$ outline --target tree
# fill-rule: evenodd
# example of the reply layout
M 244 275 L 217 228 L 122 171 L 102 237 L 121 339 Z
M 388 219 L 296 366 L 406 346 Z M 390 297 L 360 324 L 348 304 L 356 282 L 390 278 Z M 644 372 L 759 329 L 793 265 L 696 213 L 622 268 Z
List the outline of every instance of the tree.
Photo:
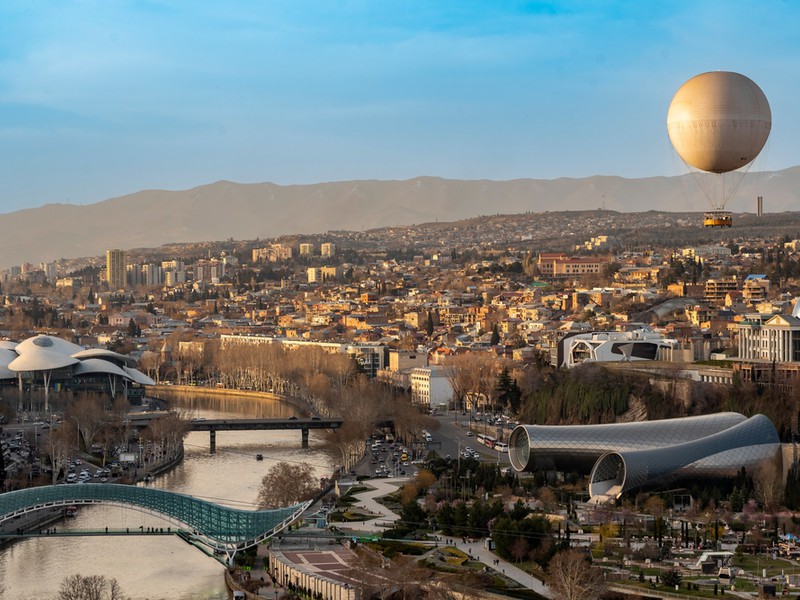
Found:
M 432 314 L 430 309 L 427 314 L 426 331 L 428 338 L 431 338 L 434 332 L 434 326 Z
M 293 464 L 282 462 L 273 466 L 263 478 L 257 501 L 262 508 L 283 508 L 312 498 L 319 489 L 312 467 L 306 463 Z
M 73 418 L 77 420 L 80 433 L 84 443 L 84 447 L 88 450 L 91 446 L 97 433 L 102 429 L 104 416 L 102 403 L 98 395 L 87 393 L 81 393 L 76 401 L 71 408 L 66 416 L 71 419 Z
M 122 591 L 116 579 L 107 579 L 101 575 L 84 576 L 77 574 L 66 577 L 62 582 L 60 586 L 58 600 L 129 600 Z
M 682 576 L 679 570 L 675 567 L 671 567 L 662 573 L 661 579 L 663 584 L 669 588 L 673 588 L 680 585 L 682 581 Z
M 500 333 L 499 335 L 498 325 L 495 323 L 493 327 L 490 341 L 490 345 L 495 346 L 499 344 L 500 342 Z
M 68 426 L 61 426 L 51 430 L 46 439 L 44 450 L 50 461 L 52 468 L 52 484 L 56 484 L 61 470 L 68 464 L 74 449 L 74 445 L 76 438 L 75 434 L 72 428 Z
M 129 337 L 138 337 L 141 333 L 140 329 L 132 317 L 129 321 L 127 331 Z
M 757 470 L 753 478 L 754 493 L 756 497 L 762 504 L 766 512 L 772 511 L 782 501 L 783 485 L 783 479 L 781 470 L 778 466 L 775 461 L 770 461 Z
M 546 582 L 551 590 L 553 600 L 593 600 L 602 596 L 604 587 L 602 574 L 588 563 L 586 555 L 578 550 L 568 550 L 557 553 L 548 565 Z

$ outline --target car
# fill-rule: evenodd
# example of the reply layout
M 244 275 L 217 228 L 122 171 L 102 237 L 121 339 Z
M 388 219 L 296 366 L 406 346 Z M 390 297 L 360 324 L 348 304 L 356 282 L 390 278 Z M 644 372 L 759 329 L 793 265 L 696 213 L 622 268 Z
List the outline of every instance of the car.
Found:
M 473 432 L 471 431 L 467 431 L 466 435 L 469 437 L 472 437 L 473 436 Z
M 288 420 L 296 420 L 299 418 L 296 416 L 292 416 L 288 417 Z

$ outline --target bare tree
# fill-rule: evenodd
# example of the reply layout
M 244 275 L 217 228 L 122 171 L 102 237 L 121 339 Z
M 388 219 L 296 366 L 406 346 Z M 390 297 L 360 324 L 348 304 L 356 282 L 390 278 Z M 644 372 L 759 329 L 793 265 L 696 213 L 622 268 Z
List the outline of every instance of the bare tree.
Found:
M 62 582 L 60 586 L 58 600 L 129 600 L 122 591 L 116 579 L 106 579 L 105 576 L 99 575 L 84 576 L 77 574 L 66 577 Z
M 530 547 L 527 541 L 524 537 L 518 537 L 511 543 L 510 551 L 512 555 L 517 563 L 521 562 L 529 553 Z
M 588 563 L 586 555 L 576 550 L 566 550 L 555 555 L 548 566 L 546 581 L 552 592 L 551 598 L 555 600 L 593 600 L 602 596 L 604 586 L 602 574 Z
M 770 461 L 754 472 L 753 479 L 753 484 L 755 496 L 762 505 L 765 512 L 772 512 L 783 499 L 783 484 L 784 480 L 782 474 L 781 469 L 775 461 Z
M 104 413 L 102 403 L 99 397 L 93 394 L 83 393 L 79 395 L 78 399 L 69 410 L 68 418 L 73 418 L 77 420 L 79 430 L 85 446 L 88 450 L 93 442 L 94 438 L 103 426 Z
M 293 464 L 282 462 L 272 466 L 262 480 L 258 496 L 258 504 L 263 508 L 283 508 L 310 499 L 318 492 L 319 486 L 315 478 L 312 467 L 308 464 Z
M 75 438 L 75 434 L 69 426 L 62 425 L 52 429 L 47 437 L 44 447 L 45 452 L 50 461 L 53 470 L 52 477 L 52 483 L 55 484 L 61 470 L 69 461 L 73 449 L 73 445 Z

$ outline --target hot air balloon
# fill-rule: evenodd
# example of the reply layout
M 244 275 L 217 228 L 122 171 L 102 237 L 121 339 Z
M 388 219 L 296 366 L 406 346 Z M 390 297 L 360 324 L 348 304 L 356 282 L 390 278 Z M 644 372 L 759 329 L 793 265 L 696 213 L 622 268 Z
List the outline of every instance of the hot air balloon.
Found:
M 733 224 L 731 212 L 725 210 L 725 205 L 735 189 L 736 177 L 726 175 L 746 172 L 767 141 L 771 128 L 771 112 L 766 96 L 756 83 L 747 77 L 737 73 L 720 71 L 703 73 L 692 78 L 681 86 L 671 101 L 667 117 L 667 130 L 672 144 L 679 156 L 688 167 L 695 169 L 706 179 L 712 174 L 715 189 L 706 191 L 713 210 L 705 213 L 704 225 L 708 227 L 729 227 Z

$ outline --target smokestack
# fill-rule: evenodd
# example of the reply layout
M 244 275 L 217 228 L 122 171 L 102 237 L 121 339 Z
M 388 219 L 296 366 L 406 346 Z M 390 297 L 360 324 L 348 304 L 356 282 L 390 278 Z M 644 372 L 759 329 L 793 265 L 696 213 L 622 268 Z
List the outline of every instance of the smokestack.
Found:
M 757 200 L 757 216 L 762 218 L 763 214 L 763 197 L 758 195 Z

